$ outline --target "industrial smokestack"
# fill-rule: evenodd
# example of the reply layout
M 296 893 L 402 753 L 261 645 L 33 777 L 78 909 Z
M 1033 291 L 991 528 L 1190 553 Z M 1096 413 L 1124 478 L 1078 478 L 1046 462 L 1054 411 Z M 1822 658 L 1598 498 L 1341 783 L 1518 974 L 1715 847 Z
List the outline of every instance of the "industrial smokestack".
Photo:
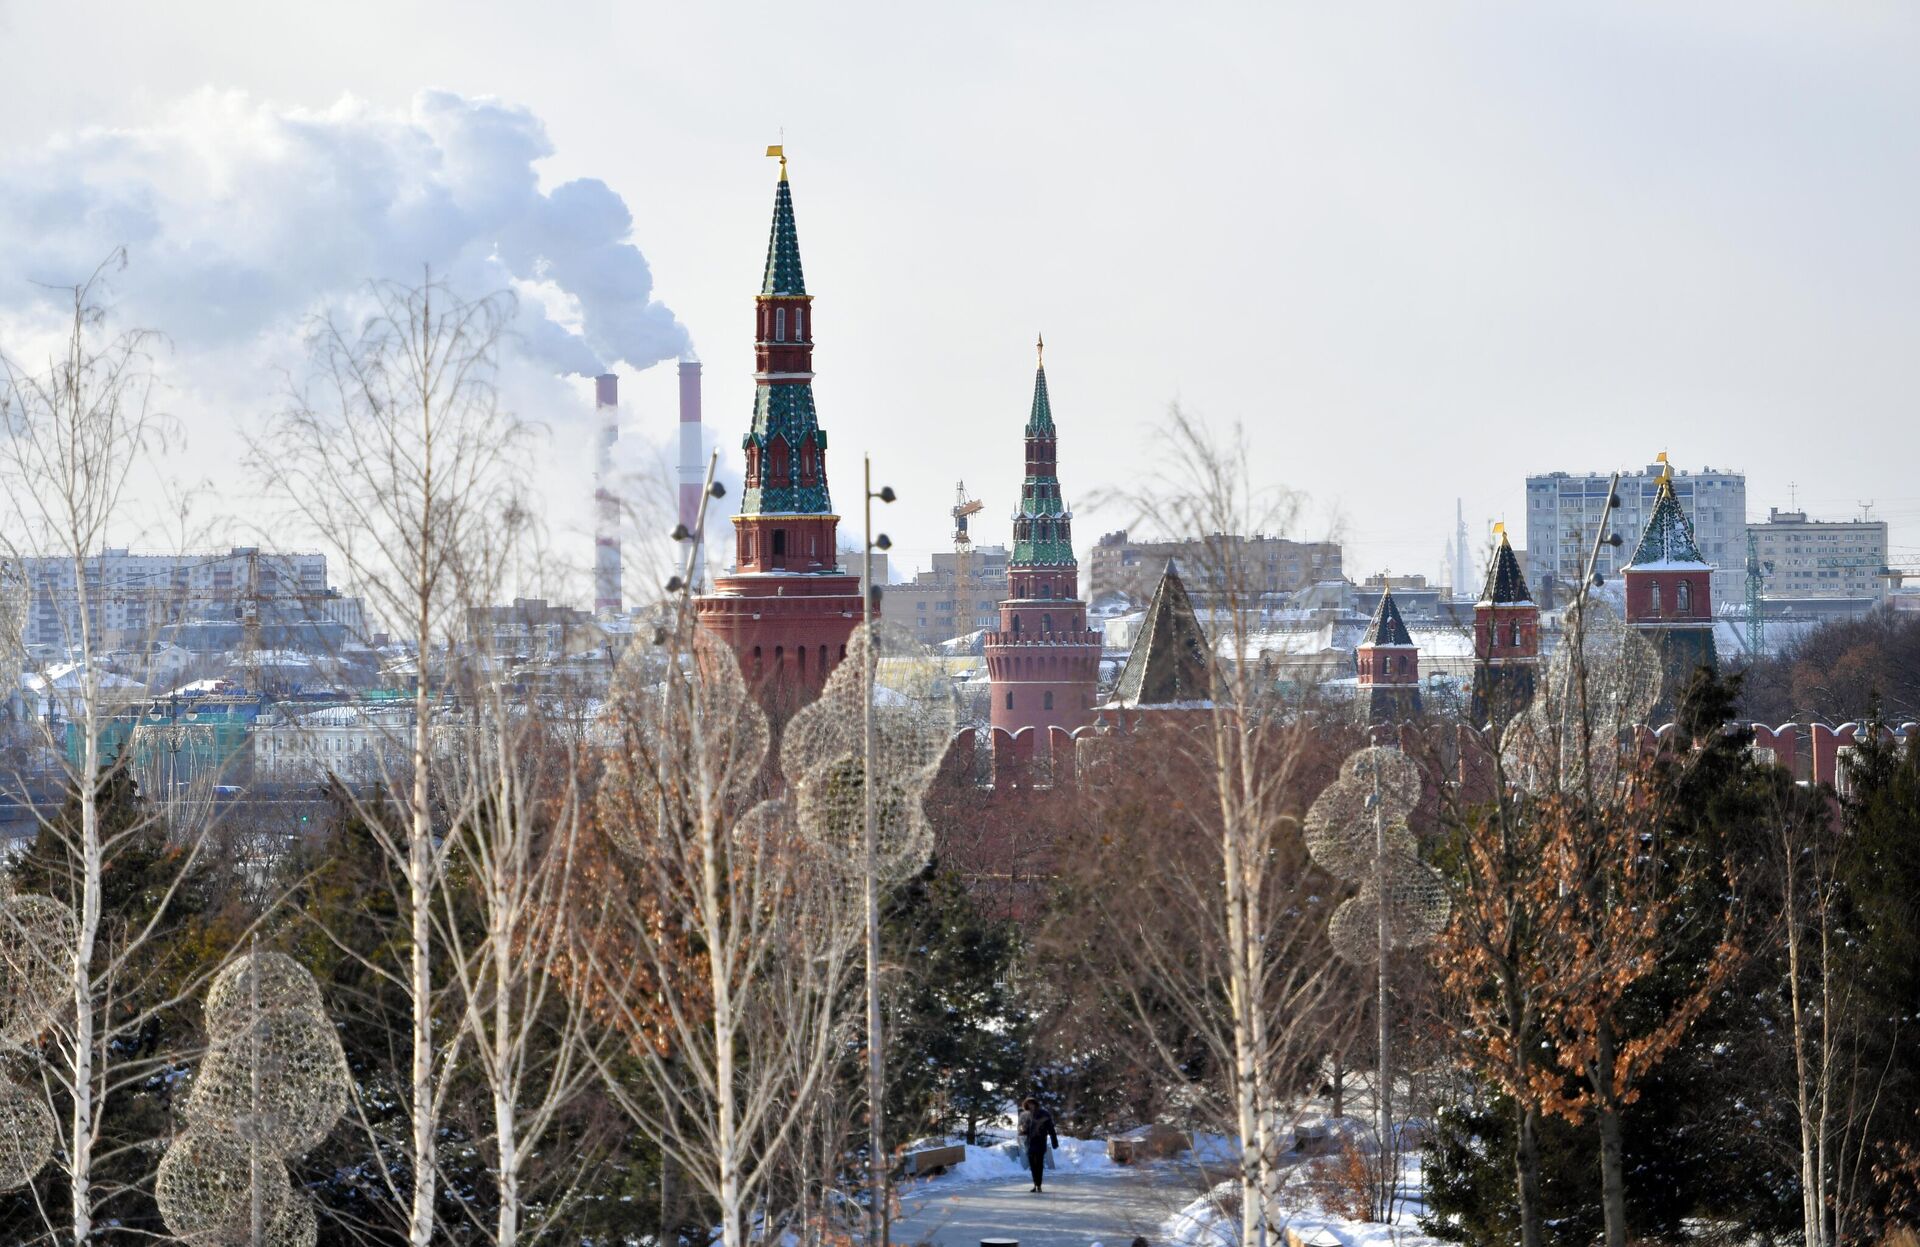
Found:
M 613 487 L 613 448 L 618 438 L 619 424 L 617 375 L 604 374 L 595 377 L 598 438 L 595 478 L 596 518 L 594 572 L 595 613 L 601 615 L 617 614 L 622 606 L 622 558 L 620 538 L 620 501 Z
M 705 471 L 702 456 L 701 365 L 697 360 L 683 359 L 679 364 L 679 522 L 691 533 L 694 546 L 691 583 L 697 588 L 702 586 L 704 555 L 704 534 L 697 528 Z

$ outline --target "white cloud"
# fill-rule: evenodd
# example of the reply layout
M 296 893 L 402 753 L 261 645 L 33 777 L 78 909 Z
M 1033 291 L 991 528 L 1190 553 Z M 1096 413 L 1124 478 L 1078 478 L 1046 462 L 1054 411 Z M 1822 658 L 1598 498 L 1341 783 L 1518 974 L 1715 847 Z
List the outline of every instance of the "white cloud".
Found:
M 277 108 L 242 93 L 201 90 L 165 112 L 155 124 L 133 129 L 92 129 L 56 138 L 0 166 L 0 238 L 32 241 L 0 248 L 0 308 L 48 303 L 46 285 L 73 284 L 115 246 L 126 245 L 133 263 L 115 282 L 116 304 L 128 319 L 164 329 L 187 355 L 294 327 L 349 300 L 368 279 L 414 280 L 427 266 L 466 293 L 537 285 L 543 297 L 522 299 L 516 329 L 520 352 L 555 372 L 590 375 L 618 361 L 638 370 L 687 350 L 687 331 L 653 294 L 649 263 L 630 239 L 634 222 L 622 198 L 598 179 L 580 178 L 543 192 L 535 165 L 554 151 L 541 121 L 523 107 L 442 92 L 422 92 L 405 112 L 381 110 L 347 97 L 325 111 Z
M 281 405 L 307 368 L 305 338 L 314 316 L 333 315 L 349 323 L 366 308 L 369 280 L 418 281 L 426 269 L 465 297 L 510 289 L 519 309 L 497 375 L 503 403 L 545 431 L 532 482 L 548 501 L 544 518 L 563 558 L 550 569 L 559 581 L 542 591 L 576 592 L 590 551 L 591 440 L 578 436 L 593 400 L 583 377 L 618 367 L 637 371 L 690 350 L 688 331 L 654 293 L 649 263 L 632 240 L 633 219 L 621 197 L 599 179 L 579 178 L 543 191 L 536 165 L 554 151 L 541 120 L 523 107 L 441 92 L 421 92 L 406 110 L 380 109 L 349 97 L 321 111 L 276 107 L 244 93 L 199 90 L 161 112 L 150 126 L 83 129 L 0 159 L 0 348 L 27 361 L 38 357 L 60 332 L 65 287 L 84 280 L 115 247 L 126 247 L 130 263 L 105 278 L 113 325 L 158 328 L 172 344 L 158 362 L 162 406 L 184 428 L 186 453 L 151 465 L 154 478 L 210 485 L 219 538 L 260 541 L 276 507 L 253 497 L 240 436 Z M 654 438 L 630 426 L 616 463 L 631 492 L 671 495 Z M 136 545 L 160 540 L 158 488 L 147 488 L 111 539 Z M 298 544 L 299 536 L 276 529 L 270 536 Z

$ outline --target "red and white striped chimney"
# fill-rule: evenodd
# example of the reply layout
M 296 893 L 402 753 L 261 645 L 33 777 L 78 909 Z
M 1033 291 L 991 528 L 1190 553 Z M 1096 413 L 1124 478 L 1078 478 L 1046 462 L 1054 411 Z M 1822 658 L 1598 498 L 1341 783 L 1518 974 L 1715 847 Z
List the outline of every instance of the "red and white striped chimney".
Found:
M 622 556 L 620 536 L 620 500 L 614 490 L 613 448 L 619 434 L 618 379 L 613 373 L 595 377 L 598 444 L 595 475 L 596 517 L 594 571 L 594 612 L 601 615 L 617 614 L 622 606 Z
M 694 548 L 692 584 L 697 588 L 703 583 L 704 535 L 697 527 L 705 470 L 702 458 L 701 364 L 697 360 L 683 359 L 679 364 L 679 521 L 693 536 Z

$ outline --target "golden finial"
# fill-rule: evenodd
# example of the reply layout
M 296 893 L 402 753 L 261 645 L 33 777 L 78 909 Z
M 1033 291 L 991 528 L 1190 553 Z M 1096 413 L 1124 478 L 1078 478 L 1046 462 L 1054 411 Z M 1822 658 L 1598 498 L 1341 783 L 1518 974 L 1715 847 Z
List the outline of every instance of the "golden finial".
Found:
M 1037 365 L 1042 368 L 1044 367 L 1044 339 L 1043 335 L 1037 335 L 1036 344 L 1036 351 Z
M 776 157 L 780 160 L 779 173 L 779 182 L 787 182 L 787 166 L 783 144 L 768 145 L 766 152 L 767 157 Z
M 1496 522 L 1493 526 L 1493 531 L 1500 539 L 1502 545 L 1508 544 L 1505 522 Z
M 1655 461 L 1661 465 L 1661 476 L 1664 478 L 1670 477 L 1672 473 L 1668 452 L 1664 451 L 1659 452 Z

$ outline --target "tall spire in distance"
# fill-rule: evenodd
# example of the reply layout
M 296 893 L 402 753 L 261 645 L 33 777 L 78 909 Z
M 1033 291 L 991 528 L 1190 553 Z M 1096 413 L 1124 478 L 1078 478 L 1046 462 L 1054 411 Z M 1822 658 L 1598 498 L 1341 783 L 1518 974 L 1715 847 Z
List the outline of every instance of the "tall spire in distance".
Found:
M 1051 410 L 1044 363 L 1044 338 L 1036 341 L 1036 374 L 1029 416 L 1025 428 L 1025 469 L 1019 509 L 1014 516 L 1014 548 L 1009 561 L 1010 571 L 1026 568 L 1072 569 L 1076 566 L 1071 537 L 1071 513 L 1065 509 L 1057 473 L 1057 434 Z M 1034 593 L 1014 586 L 1014 596 L 1073 596 L 1078 587 Z M 1048 576 L 1045 584 L 1056 587 L 1060 577 Z
M 1008 562 L 1008 598 L 999 603 L 1000 626 L 983 637 L 983 650 L 989 669 L 993 739 L 1032 728 L 1038 750 L 1050 750 L 1052 729 L 1075 730 L 1092 719 L 1101 648 L 1100 633 L 1088 629 L 1085 604 L 1079 600 L 1071 533 L 1071 514 L 1065 508 L 1057 475 L 1057 442 L 1044 365 L 1044 338 L 1036 339 L 1036 374 L 1024 435 L 1024 472 L 1019 506 L 1013 517 L 1014 547 Z
M 837 523 L 829 493 L 826 460 L 827 438 L 817 419 L 812 388 L 813 320 L 801 262 L 784 146 L 769 146 L 767 156 L 781 159 L 761 288 L 755 295 L 755 397 L 751 424 L 742 439 L 743 480 L 739 510 L 733 518 L 734 562 L 695 603 L 700 622 L 732 648 L 750 685 L 777 724 L 814 696 L 840 659 L 861 609 L 859 580 L 838 566 Z
M 741 443 L 746 469 L 740 515 L 832 515 L 826 468 L 826 433 L 819 427 L 813 396 L 811 296 L 805 290 L 792 196 L 783 148 L 775 145 L 767 153 L 781 160 L 761 293 L 756 298 L 756 399 L 752 427 Z M 780 542 L 780 550 L 747 542 L 743 531 L 739 552 L 741 568 L 761 564 L 756 570 L 832 571 L 838 564 L 834 548 L 820 545 L 822 532 L 771 532 Z
M 778 156 L 780 163 L 774 212 L 763 279 L 762 296 L 805 296 L 806 292 L 797 239 L 797 231 L 783 146 L 769 146 L 768 156 Z

